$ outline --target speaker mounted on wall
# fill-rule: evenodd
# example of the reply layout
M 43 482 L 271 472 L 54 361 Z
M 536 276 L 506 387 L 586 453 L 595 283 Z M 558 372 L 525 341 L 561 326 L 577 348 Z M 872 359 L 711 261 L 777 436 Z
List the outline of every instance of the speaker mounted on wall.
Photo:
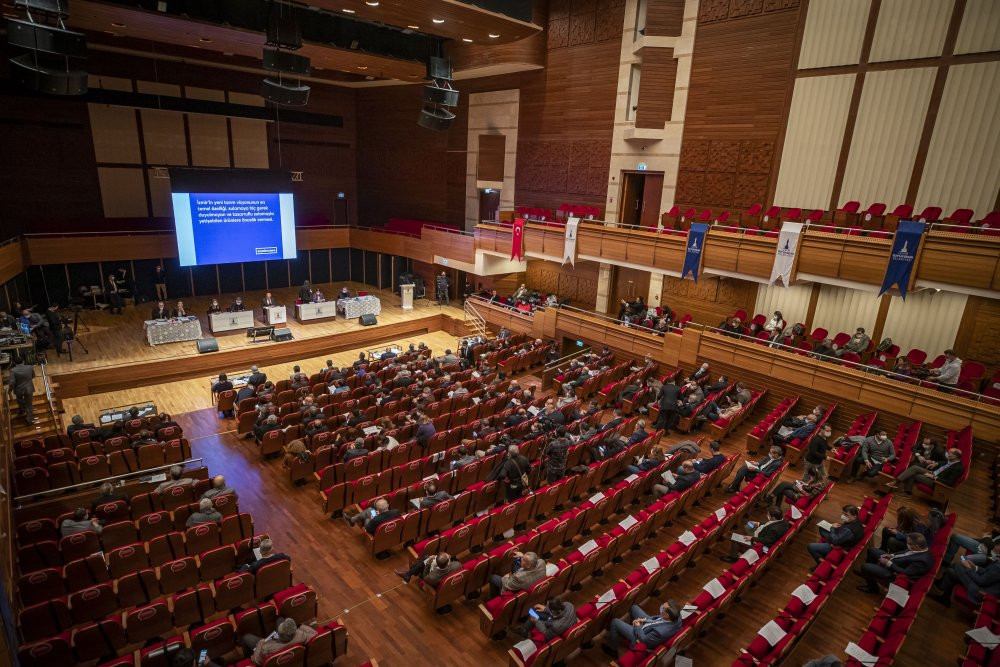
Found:
M 40 92 L 57 95 L 81 95 L 87 93 L 87 73 L 70 65 L 73 59 L 81 60 L 87 58 L 86 39 L 84 34 L 66 29 L 64 21 L 69 15 L 67 0 L 15 0 L 14 7 L 25 12 L 27 20 L 8 18 L 6 25 L 7 37 L 9 46 L 29 52 L 10 57 L 10 78 L 21 86 Z
M 446 58 L 438 57 L 429 57 L 426 65 L 427 77 L 429 81 L 422 90 L 423 107 L 418 118 L 418 125 L 427 129 L 442 131 L 449 129 L 456 115 L 446 107 L 454 107 L 458 105 L 460 93 L 451 86 L 452 68 L 450 61 Z
M 296 82 L 295 85 L 289 85 L 279 79 L 265 78 L 262 82 L 262 96 L 267 100 L 283 106 L 305 106 L 308 102 L 310 91 L 310 87 L 301 85 Z
M 305 56 L 301 56 L 290 52 L 273 49 L 264 49 L 263 56 L 263 65 L 266 70 L 282 72 L 295 75 L 306 76 L 311 75 L 311 62 L 309 58 Z

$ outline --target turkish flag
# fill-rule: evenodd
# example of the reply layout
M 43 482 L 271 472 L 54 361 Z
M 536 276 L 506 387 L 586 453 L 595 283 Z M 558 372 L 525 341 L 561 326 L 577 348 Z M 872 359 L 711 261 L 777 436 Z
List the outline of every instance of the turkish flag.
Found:
M 515 218 L 513 225 L 511 255 L 511 261 L 516 257 L 519 261 L 523 261 L 523 233 L 525 221 L 524 218 Z

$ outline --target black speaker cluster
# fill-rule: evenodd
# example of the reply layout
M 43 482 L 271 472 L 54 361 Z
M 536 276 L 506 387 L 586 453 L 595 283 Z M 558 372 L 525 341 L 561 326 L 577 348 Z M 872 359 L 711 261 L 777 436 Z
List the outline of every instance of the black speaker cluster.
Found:
M 266 70 L 278 73 L 276 77 L 267 77 L 262 82 L 262 94 L 265 99 L 283 106 L 304 106 L 308 103 L 310 87 L 301 83 L 298 77 L 311 75 L 311 64 L 309 58 L 291 52 L 302 47 L 302 39 L 299 24 L 292 14 L 282 16 L 280 2 L 277 7 L 272 6 L 272 13 L 268 22 L 266 47 L 263 52 L 263 65 Z
M 453 77 L 451 63 L 447 58 L 430 57 L 427 64 L 427 78 L 429 82 L 423 87 L 423 106 L 417 124 L 425 128 L 438 131 L 445 131 L 449 128 L 456 115 L 447 108 L 458 106 L 459 92 L 452 87 L 451 82 Z
M 24 13 L 25 19 L 8 18 L 6 25 L 8 45 L 27 52 L 9 58 L 10 77 L 19 85 L 40 92 L 56 95 L 84 95 L 87 91 L 87 73 L 75 67 L 74 62 L 86 59 L 87 54 L 85 34 L 66 29 L 65 20 L 69 15 L 68 0 L 15 0 L 14 7 Z

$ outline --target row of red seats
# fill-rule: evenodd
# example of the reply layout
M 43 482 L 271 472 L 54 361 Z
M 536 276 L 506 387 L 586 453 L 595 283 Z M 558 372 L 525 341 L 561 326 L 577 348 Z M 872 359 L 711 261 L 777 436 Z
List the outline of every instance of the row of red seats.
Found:
M 964 655 L 960 660 L 959 667 L 998 667 L 1000 663 L 1000 651 L 996 647 L 988 648 L 976 640 L 968 641 L 968 646 Z M 976 611 L 976 615 L 972 625 L 972 629 L 985 628 L 996 634 L 1000 634 L 1000 606 L 996 597 L 984 593 L 982 601 Z M 963 596 L 964 601 L 969 599 Z
M 768 622 L 748 646 L 740 650 L 740 656 L 733 662 L 733 667 L 764 667 L 780 663 L 805 633 L 830 599 L 834 592 L 852 569 L 856 560 L 867 549 L 867 545 L 888 509 L 891 498 L 889 494 L 877 502 L 871 498 L 866 498 L 859 508 L 859 517 L 864 525 L 864 537 L 848 551 L 835 546 L 804 583 L 795 590 L 776 618 Z
M 891 482 L 910 465 L 913 454 L 913 448 L 920 438 L 920 433 L 922 422 L 917 421 L 909 424 L 900 424 L 894 443 L 894 447 L 897 458 L 896 462 L 892 464 L 884 464 L 879 474 L 879 481 L 884 482 Z
M 653 535 L 686 508 L 700 500 L 725 478 L 740 458 L 736 454 L 726 464 L 681 493 L 672 492 L 630 517 L 605 534 L 584 544 L 553 568 L 558 568 L 558 573 L 535 584 L 530 590 L 499 596 L 480 606 L 482 629 L 487 633 L 486 621 L 493 618 L 506 620 L 506 626 L 499 621 L 494 629 L 503 629 L 525 614 L 532 605 L 560 593 L 574 580 L 581 581 L 586 578 L 578 572 L 582 569 L 587 575 L 596 574 L 617 554 Z M 557 663 L 604 631 L 615 609 L 626 610 L 640 597 L 651 592 L 656 584 L 652 578 L 632 585 L 624 578 L 610 590 L 577 610 L 577 623 L 560 636 L 548 641 L 536 631 L 529 638 L 515 645 L 509 652 L 510 665 L 542 667 Z M 671 548 L 675 554 L 672 558 L 677 565 L 667 566 L 673 571 L 696 558 L 704 550 L 700 538 L 689 532 Z M 659 558 L 668 552 L 661 552 L 660 556 L 647 560 L 637 572 L 655 572 L 655 581 L 667 582 L 660 575 L 667 571 L 659 567 Z M 539 587 L 543 588 L 543 595 L 537 597 L 534 590 Z M 540 586 L 548 581 L 550 586 Z
M 823 415 L 816 421 L 816 425 L 812 433 L 818 432 L 830 418 L 837 407 L 837 403 L 832 403 L 827 406 Z M 804 450 L 807 444 L 807 440 L 795 438 L 785 443 L 784 447 L 787 456 L 788 450 L 799 451 Z
M 708 422 L 708 429 L 713 439 L 720 440 L 753 414 L 762 398 L 767 394 L 767 387 L 762 390 L 751 390 L 751 399 L 746 405 L 742 406 L 738 412 L 729 417 L 722 417 L 718 420 L 713 422 Z
M 879 665 L 890 666 L 901 647 L 926 596 L 934 581 L 935 574 L 941 563 L 956 518 L 956 514 L 949 514 L 945 524 L 932 538 L 929 549 L 934 558 L 934 564 L 930 572 L 916 580 L 911 580 L 904 575 L 899 575 L 890 585 L 898 588 L 905 597 L 905 602 L 901 604 L 891 598 L 893 590 L 883 599 L 867 629 L 855 646 L 876 660 Z M 860 667 L 864 664 L 872 664 L 866 656 L 864 663 L 854 657 L 848 657 L 844 663 L 850 667 Z
M 186 438 L 181 438 L 164 443 L 141 445 L 137 453 L 131 449 L 125 449 L 106 454 L 89 455 L 77 460 L 70 449 L 54 450 L 49 451 L 50 458 L 42 459 L 40 455 L 34 454 L 22 458 L 23 467 L 14 471 L 15 486 L 19 495 L 29 495 L 86 482 L 103 480 L 112 477 L 183 462 L 191 458 L 190 446 Z
M 843 476 L 844 470 L 852 463 L 860 448 L 860 443 L 849 447 L 838 447 L 828 453 L 826 463 L 827 471 L 830 476 L 839 479 Z M 844 437 L 859 436 L 869 436 L 877 416 L 877 411 L 859 415 L 854 421 L 848 431 L 844 433 Z M 916 437 L 920 429 L 920 422 L 915 422 L 916 428 L 911 424 L 900 423 L 894 441 L 894 447 L 898 448 L 910 438 L 912 429 L 912 437 Z
M 173 512 L 159 511 L 143 515 L 135 520 L 129 519 L 126 506 L 123 512 L 113 511 L 103 513 L 105 523 L 99 536 L 93 529 L 62 536 L 54 528 L 73 515 L 69 512 L 58 517 L 49 536 L 45 539 L 34 539 L 18 547 L 18 566 L 23 574 L 37 569 L 61 566 L 65 563 L 101 551 L 108 553 L 120 547 L 138 542 L 146 542 L 172 531 L 190 531 L 199 526 L 186 527 L 187 518 L 199 508 L 197 504 L 178 506 Z M 239 514 L 235 495 L 224 495 L 213 498 L 213 504 L 223 517 L 221 525 L 206 524 L 201 534 L 191 536 L 187 553 L 193 555 L 203 552 L 207 546 L 218 546 L 220 538 L 230 538 L 231 543 L 246 536 L 247 532 L 240 522 L 250 517 L 246 514 Z M 185 551 L 183 536 L 178 532 L 179 539 L 171 544 L 170 557 L 177 557 L 178 551 L 175 546 L 180 545 L 179 554 L 183 555 Z M 120 506 L 123 501 L 107 504 Z M 52 519 L 39 519 L 47 523 Z
M 613 387 L 610 394 L 615 396 L 615 406 L 621 408 L 624 415 L 631 415 L 639 409 L 653 401 L 655 397 L 655 392 L 652 387 L 644 386 L 630 399 L 623 398 L 620 392 L 629 384 L 642 381 L 652 374 L 655 369 L 649 368 L 634 373 L 617 387 Z M 666 373 L 658 379 L 661 384 L 674 383 L 681 371 L 679 367 Z
M 947 431 L 946 449 L 956 448 L 961 451 L 961 463 L 964 471 L 953 486 L 946 485 L 939 481 L 935 481 L 933 485 L 928 485 L 920 481 L 916 481 L 915 490 L 927 495 L 930 501 L 946 507 L 953 492 L 966 481 L 970 473 L 972 460 L 973 431 L 971 424 L 959 431 Z
M 700 525 L 684 533 L 667 549 L 648 559 L 639 567 L 602 594 L 577 609 L 577 623 L 561 636 L 546 642 L 541 636 L 533 633 L 529 639 L 519 643 L 509 652 L 509 664 L 518 667 L 545 667 L 572 653 L 583 645 L 588 645 L 607 629 L 610 619 L 628 613 L 631 606 L 659 592 L 683 567 L 693 562 L 709 548 L 709 541 L 721 535 L 722 528 L 745 517 L 750 507 L 777 483 L 780 471 L 768 480 L 756 480 L 749 483 L 702 523 L 713 523 L 714 528 Z M 659 512 L 666 506 L 677 502 L 676 494 L 671 494 L 676 497 L 669 502 L 665 496 L 645 510 Z M 719 479 L 723 480 L 739 459 L 739 455 L 733 457 Z M 673 640 L 690 639 L 690 631 L 682 631 Z M 679 495 L 685 497 L 696 489 L 697 485 Z M 652 653 L 647 650 L 642 655 L 652 657 Z M 708 478 L 703 478 L 698 484 L 703 484 Z M 629 660 L 629 653 L 622 660 Z
M 269 601 L 206 623 L 196 620 L 190 629 L 177 635 L 162 639 L 184 620 L 198 617 L 198 595 L 191 593 L 172 614 L 166 602 L 161 601 L 126 612 L 124 622 L 116 615 L 82 627 L 73 632 L 67 631 L 43 640 L 22 645 L 17 652 L 22 667 L 58 667 L 96 660 L 121 651 L 145 637 L 146 645 L 137 651 L 131 651 L 103 663 L 99 667 L 169 667 L 168 657 L 178 648 L 187 646 L 197 654 L 204 649 L 210 658 L 216 658 L 233 650 L 239 637 L 249 633 L 267 637 L 274 629 L 279 615 L 307 622 L 316 616 L 315 591 L 300 584 L 278 593 Z M 332 622 L 317 628 L 317 634 L 304 645 L 290 647 L 269 656 L 263 665 L 267 667 L 301 667 L 305 665 L 326 665 L 347 652 L 347 629 L 339 622 Z M 237 664 L 243 667 L 251 664 L 248 659 Z
M 774 429 L 780 427 L 783 421 L 797 404 L 800 396 L 790 396 L 783 399 L 772 411 L 746 434 L 746 450 L 750 453 L 755 453 L 759 451 L 763 443 L 768 441 Z

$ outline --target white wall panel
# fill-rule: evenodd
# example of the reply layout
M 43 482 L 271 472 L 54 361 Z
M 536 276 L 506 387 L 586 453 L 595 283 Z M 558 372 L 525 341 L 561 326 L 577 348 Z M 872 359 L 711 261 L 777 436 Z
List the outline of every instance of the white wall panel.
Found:
M 777 205 L 827 209 L 829 205 L 856 74 L 839 75 L 799 78 L 795 84 L 774 201 Z
M 859 62 L 862 45 L 870 8 L 871 0 L 810 0 L 798 65 L 798 69 L 804 69 L 854 64 Z
M 995 61 L 950 67 L 915 204 L 918 211 L 929 205 L 942 206 L 945 216 L 957 208 L 972 208 L 980 217 L 993 209 L 1000 180 L 1000 104 L 1000 62 Z
M 181 113 L 156 109 L 140 109 L 142 125 L 146 163 L 153 165 L 188 165 L 188 158 L 184 122 L 184 115 Z
M 996 0 L 967 0 L 961 24 L 954 51 L 955 54 L 974 53 L 1000 50 L 1000 2 Z
M 103 208 L 105 217 L 112 218 L 118 217 L 137 218 L 143 218 L 149 216 L 149 208 L 147 203 L 143 169 L 138 167 L 134 168 L 114 168 L 98 167 L 98 174 L 102 197 Z
M 920 68 L 869 72 L 865 78 L 839 202 L 860 201 L 864 207 L 869 203 L 881 201 L 890 207 L 905 200 L 937 70 L 937 68 Z
M 804 320 L 807 312 L 812 287 L 810 283 L 786 288 L 767 285 L 758 286 L 757 298 L 755 303 L 754 314 L 763 313 L 769 317 L 776 310 L 781 311 L 789 326 Z
M 831 338 L 842 331 L 852 335 L 858 326 L 863 327 L 870 335 L 874 327 L 880 301 L 876 293 L 829 285 L 822 285 L 813 320 L 813 328 L 822 327 L 828 330 Z
M 943 291 L 923 290 L 908 295 L 905 301 L 898 297 L 893 297 L 890 305 L 884 330 L 883 337 L 889 337 L 898 345 L 904 355 L 912 348 L 923 349 L 931 360 L 946 349 L 954 345 L 955 338 L 966 306 L 967 295 Z
M 267 168 L 269 164 L 269 157 L 267 141 L 267 121 L 253 119 L 232 117 L 230 120 L 232 140 L 233 160 L 233 166 L 239 168 Z
M 868 62 L 877 62 L 937 56 L 941 55 L 949 23 L 953 12 L 954 0 L 882 0 Z
M 100 104 L 88 104 L 89 117 L 96 160 L 100 163 L 112 163 L 135 164 L 141 163 L 141 158 L 135 109 L 127 107 L 119 107 Z

